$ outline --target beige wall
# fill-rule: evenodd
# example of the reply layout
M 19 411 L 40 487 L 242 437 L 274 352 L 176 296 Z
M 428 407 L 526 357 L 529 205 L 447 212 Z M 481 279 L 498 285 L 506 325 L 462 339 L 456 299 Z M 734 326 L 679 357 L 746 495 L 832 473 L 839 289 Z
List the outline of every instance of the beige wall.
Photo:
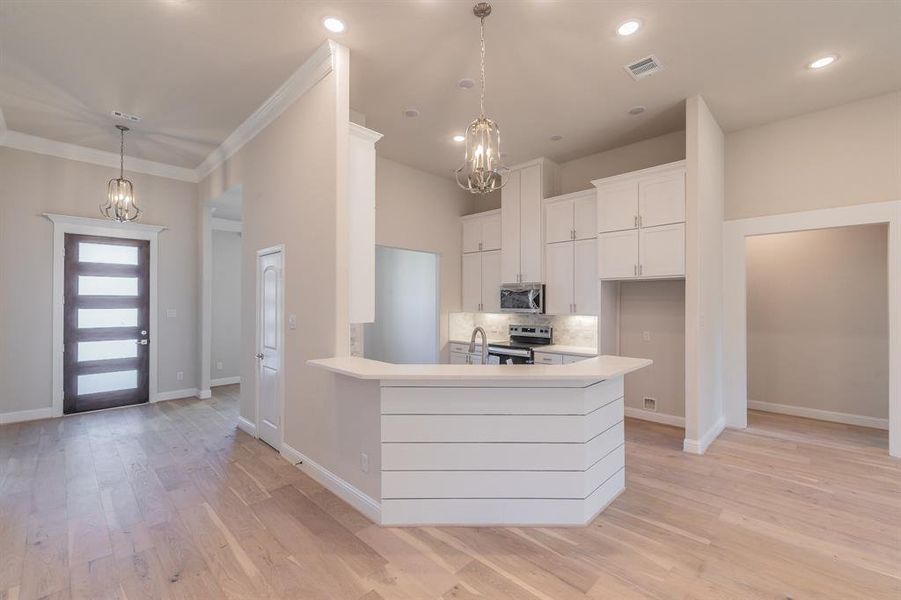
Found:
M 209 370 L 211 380 L 236 377 L 240 376 L 241 339 L 241 232 L 213 230 L 211 234 L 212 259 L 211 264 L 211 345 Z M 222 363 L 222 369 L 218 368 L 218 363 Z
M 105 194 L 107 181 L 118 174 L 117 169 L 0 147 L 0 320 L 0 412 L 46 408 L 52 405 L 51 381 L 52 243 L 53 224 L 40 214 L 46 212 L 100 219 L 98 207 Z M 136 173 L 128 173 L 126 160 L 126 176 L 134 182 L 137 200 L 144 211 L 141 222 L 167 226 L 159 236 L 158 343 L 159 353 L 159 392 L 196 388 L 199 380 L 196 337 L 197 323 L 197 282 L 195 184 Z M 166 318 L 166 310 L 176 309 L 176 318 Z M 175 374 L 184 371 L 184 380 L 178 381 Z
M 685 412 L 685 281 L 659 281 L 621 282 L 620 287 L 620 355 L 651 359 L 655 362 L 649 367 L 625 376 L 625 402 L 627 407 L 642 409 L 645 396 L 657 399 L 657 413 L 682 417 Z
M 726 219 L 732 219 L 876 202 L 901 200 L 901 91 L 727 134 L 726 139 Z
M 684 159 L 686 150 L 685 141 L 685 131 L 677 131 L 624 146 L 561 163 L 559 173 L 561 194 L 590 189 L 592 180 L 629 172 Z
M 461 256 L 462 235 L 459 217 L 468 213 L 473 202 L 472 195 L 462 190 L 450 180 L 423 172 L 383 157 L 378 157 L 376 171 L 376 243 L 382 245 L 431 252 L 439 254 L 440 302 L 440 357 L 443 362 L 447 360 L 448 313 L 460 311 L 461 306 L 462 261 Z
M 686 101 L 686 294 L 686 345 L 685 352 L 686 374 L 686 450 L 703 453 L 706 443 L 723 418 L 722 381 L 723 282 L 722 237 L 724 206 L 724 134 L 701 96 L 693 96 Z
M 747 243 L 748 400 L 880 418 L 888 418 L 888 338 L 887 225 L 881 224 L 749 237 Z

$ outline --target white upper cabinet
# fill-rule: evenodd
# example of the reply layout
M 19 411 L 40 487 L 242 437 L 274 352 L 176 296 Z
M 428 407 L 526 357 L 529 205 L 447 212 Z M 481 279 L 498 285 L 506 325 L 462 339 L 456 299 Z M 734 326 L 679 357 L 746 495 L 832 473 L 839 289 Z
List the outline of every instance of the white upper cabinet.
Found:
M 544 209 L 544 243 L 552 243 L 582 239 L 592 239 L 596 237 L 595 227 L 596 221 L 597 195 L 594 190 L 588 190 L 545 199 L 543 203 Z
M 595 226 L 597 219 L 597 198 L 595 193 L 590 190 L 586 192 L 579 192 L 583 195 L 578 196 L 573 199 L 573 219 L 574 239 L 579 240 L 593 239 L 596 237 Z
M 573 206 L 571 202 L 552 202 L 545 204 L 545 239 L 546 243 L 555 243 L 573 240 Z
M 597 314 L 597 258 L 595 225 L 596 221 L 596 194 L 594 189 L 546 199 L 543 203 L 544 211 L 546 313 L 551 314 Z
M 573 313 L 584 315 L 596 315 L 598 310 L 598 298 L 597 241 L 593 239 L 576 240 L 572 243 L 573 247 Z
M 601 279 L 663 278 L 685 277 L 685 162 L 672 163 L 591 182 L 597 187 L 598 274 Z
M 494 210 L 467 216 L 461 218 L 462 228 L 462 249 L 464 253 L 476 252 L 490 250 L 499 250 L 501 246 L 501 215 L 499 210 Z
M 468 253 L 463 255 L 462 260 L 462 308 L 464 312 L 477 312 L 481 310 L 481 289 L 482 285 L 481 262 L 481 253 Z
M 381 134 L 350 122 L 349 132 L 348 157 L 349 162 L 348 177 L 348 314 L 350 323 L 369 323 L 374 321 L 375 315 L 375 221 L 376 199 L 375 191 L 376 161 L 375 143 L 381 138 Z
M 650 227 L 685 222 L 685 174 L 682 170 L 639 181 L 639 201 L 638 205 L 639 225 L 643 227 Z
M 486 312 L 496 313 L 500 312 L 501 263 L 501 251 L 495 250 L 481 253 L 481 300 L 482 304 L 481 311 Z
M 545 250 L 546 269 L 545 304 L 545 310 L 547 314 L 558 315 L 572 314 L 574 270 L 573 243 L 571 241 L 547 244 Z
M 501 225 L 502 229 L 501 260 L 501 275 L 504 283 L 533 282 L 542 282 L 543 247 L 542 232 L 542 199 L 555 193 L 557 182 L 557 166 L 552 162 L 542 158 L 517 166 L 512 167 L 507 184 L 502 189 Z

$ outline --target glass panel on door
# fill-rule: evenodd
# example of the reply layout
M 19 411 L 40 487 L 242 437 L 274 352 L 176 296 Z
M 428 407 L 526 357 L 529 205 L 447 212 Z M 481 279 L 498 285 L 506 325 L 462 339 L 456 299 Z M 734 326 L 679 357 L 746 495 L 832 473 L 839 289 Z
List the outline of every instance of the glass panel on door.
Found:
M 81 242 L 78 246 L 78 261 L 84 263 L 95 263 L 129 265 L 138 265 L 138 248 L 134 246 Z
M 93 374 L 81 375 L 77 376 L 77 394 L 81 395 L 105 392 L 109 392 L 136 388 L 138 383 L 138 370 L 127 370 Z
M 136 358 L 138 355 L 138 340 L 134 339 L 124 340 L 87 341 L 77 342 L 77 358 L 78 362 L 82 362 L 102 360 L 112 360 L 126 358 Z

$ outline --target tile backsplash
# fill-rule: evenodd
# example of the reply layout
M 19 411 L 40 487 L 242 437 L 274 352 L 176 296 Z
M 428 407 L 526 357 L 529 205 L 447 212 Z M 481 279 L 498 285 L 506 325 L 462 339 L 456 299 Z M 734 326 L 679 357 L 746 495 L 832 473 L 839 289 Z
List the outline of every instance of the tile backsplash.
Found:
M 553 327 L 553 344 L 597 348 L 597 316 L 568 316 L 521 314 L 472 313 L 449 313 L 449 340 L 469 341 L 473 329 L 477 326 L 484 327 L 489 339 L 506 339 L 508 335 L 508 325 L 513 324 L 536 325 L 548 325 Z

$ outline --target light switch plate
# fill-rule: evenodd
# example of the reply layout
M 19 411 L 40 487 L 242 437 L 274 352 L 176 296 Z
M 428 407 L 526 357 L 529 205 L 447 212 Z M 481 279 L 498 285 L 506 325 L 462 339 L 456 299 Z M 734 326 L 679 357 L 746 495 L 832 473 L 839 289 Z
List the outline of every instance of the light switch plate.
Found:
M 288 316 L 288 325 L 289 329 L 294 330 L 296 330 L 297 326 L 297 319 L 296 315 L 293 314 Z
M 650 331 L 643 331 L 642 337 L 644 342 L 645 340 L 646 342 L 651 340 L 651 335 Z
M 170 308 L 166 310 L 166 314 L 167 318 L 174 318 L 177 316 L 177 312 L 175 308 Z

